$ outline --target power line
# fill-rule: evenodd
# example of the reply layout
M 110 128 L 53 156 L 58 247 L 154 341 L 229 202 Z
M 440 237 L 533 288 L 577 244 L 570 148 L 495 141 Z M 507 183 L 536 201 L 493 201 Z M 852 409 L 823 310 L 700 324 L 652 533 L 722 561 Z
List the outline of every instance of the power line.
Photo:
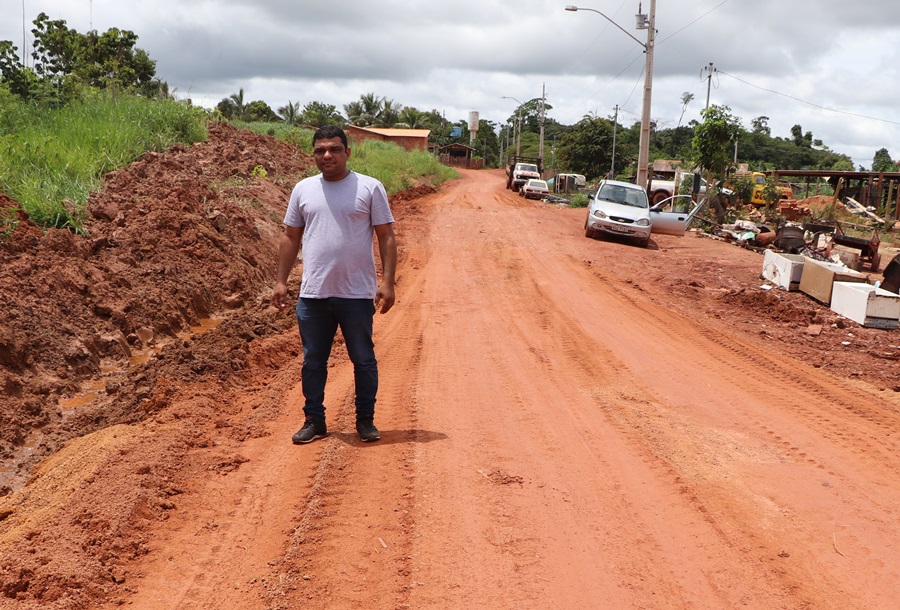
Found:
M 668 36 L 657 42 L 656 44 L 660 44 L 670 39 L 702 19 L 719 8 L 731 0 L 724 0 L 711 9 L 701 15 L 681 28 L 677 30 Z
M 828 107 L 812 102 L 781 92 L 756 85 L 718 69 L 718 73 L 725 75 L 754 88 L 788 98 L 816 108 L 845 115 L 877 121 L 894 125 L 900 125 L 900 122 L 890 120 L 852 112 Z

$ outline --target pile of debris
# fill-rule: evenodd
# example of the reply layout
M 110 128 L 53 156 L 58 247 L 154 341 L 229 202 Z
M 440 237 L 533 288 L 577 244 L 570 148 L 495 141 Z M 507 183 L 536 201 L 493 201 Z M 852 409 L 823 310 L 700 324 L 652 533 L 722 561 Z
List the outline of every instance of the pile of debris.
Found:
M 868 276 L 847 266 L 838 260 L 824 261 L 797 254 L 779 252 L 770 249 L 765 252 L 761 276 L 783 290 L 803 292 L 817 301 L 829 307 L 833 311 L 866 327 L 885 329 L 900 329 L 900 254 L 896 255 L 884 270 L 883 280 L 870 285 Z M 764 290 L 772 287 L 764 285 Z

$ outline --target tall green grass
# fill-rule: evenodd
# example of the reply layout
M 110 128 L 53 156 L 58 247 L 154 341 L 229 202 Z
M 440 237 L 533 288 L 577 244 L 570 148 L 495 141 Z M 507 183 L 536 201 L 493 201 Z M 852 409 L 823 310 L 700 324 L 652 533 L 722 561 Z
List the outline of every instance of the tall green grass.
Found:
M 188 144 L 206 139 L 205 111 L 171 100 L 152 100 L 129 95 L 95 92 L 87 94 L 80 100 L 60 108 L 47 108 L 24 103 L 11 96 L 0 94 L 0 189 L 18 201 L 36 224 L 45 227 L 68 227 L 80 231 L 86 201 L 91 191 L 100 187 L 104 174 L 128 164 L 149 151 L 162 151 L 177 143 Z
M 407 151 L 394 143 L 372 140 L 367 140 L 356 144 L 351 143 L 351 155 L 348 166 L 351 170 L 374 177 L 382 182 L 389 194 L 398 192 L 422 183 L 436 186 L 459 175 L 453 168 L 442 165 L 437 157 L 424 151 Z

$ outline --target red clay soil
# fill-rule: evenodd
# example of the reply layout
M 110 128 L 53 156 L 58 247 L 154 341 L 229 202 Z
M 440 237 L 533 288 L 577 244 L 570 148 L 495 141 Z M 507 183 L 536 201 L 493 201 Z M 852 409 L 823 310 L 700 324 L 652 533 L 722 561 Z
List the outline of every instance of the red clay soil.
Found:
M 218 124 L 206 143 L 147 157 L 110 176 L 88 203 L 87 235 L 38 230 L 21 216 L 17 231 L 0 245 L 0 383 L 3 389 L 0 435 L 0 608 L 280 609 L 295 608 L 894 608 L 900 584 L 900 514 L 900 332 L 862 328 L 802 294 L 760 289 L 761 254 L 695 233 L 682 238 L 655 235 L 650 248 L 583 237 L 584 211 L 525 201 L 503 189 L 502 173 L 467 171 L 437 192 L 424 186 L 392 197 L 400 250 L 397 306 L 375 322 L 381 377 L 377 419 L 383 440 L 362 444 L 353 431 L 353 373 L 339 340 L 327 386 L 331 437 L 300 448 L 289 442 L 301 421 L 300 344 L 292 311 L 279 312 L 269 305 L 280 224 L 290 189 L 313 163 L 286 144 Z

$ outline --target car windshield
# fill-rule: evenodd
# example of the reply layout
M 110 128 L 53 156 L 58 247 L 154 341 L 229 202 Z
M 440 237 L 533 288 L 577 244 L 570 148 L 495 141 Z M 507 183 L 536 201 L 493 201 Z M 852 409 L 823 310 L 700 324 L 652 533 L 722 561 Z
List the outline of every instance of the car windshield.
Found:
M 530 180 L 529 182 L 529 186 L 539 188 L 546 188 L 546 185 L 547 186 L 545 182 L 540 180 Z
M 520 167 L 520 171 L 528 171 L 537 173 L 537 166 L 535 165 L 525 164 L 521 164 Z
M 597 198 L 600 199 L 640 208 L 649 208 L 647 199 L 642 190 L 635 188 L 629 188 L 624 186 L 608 184 L 604 184 L 599 191 Z

